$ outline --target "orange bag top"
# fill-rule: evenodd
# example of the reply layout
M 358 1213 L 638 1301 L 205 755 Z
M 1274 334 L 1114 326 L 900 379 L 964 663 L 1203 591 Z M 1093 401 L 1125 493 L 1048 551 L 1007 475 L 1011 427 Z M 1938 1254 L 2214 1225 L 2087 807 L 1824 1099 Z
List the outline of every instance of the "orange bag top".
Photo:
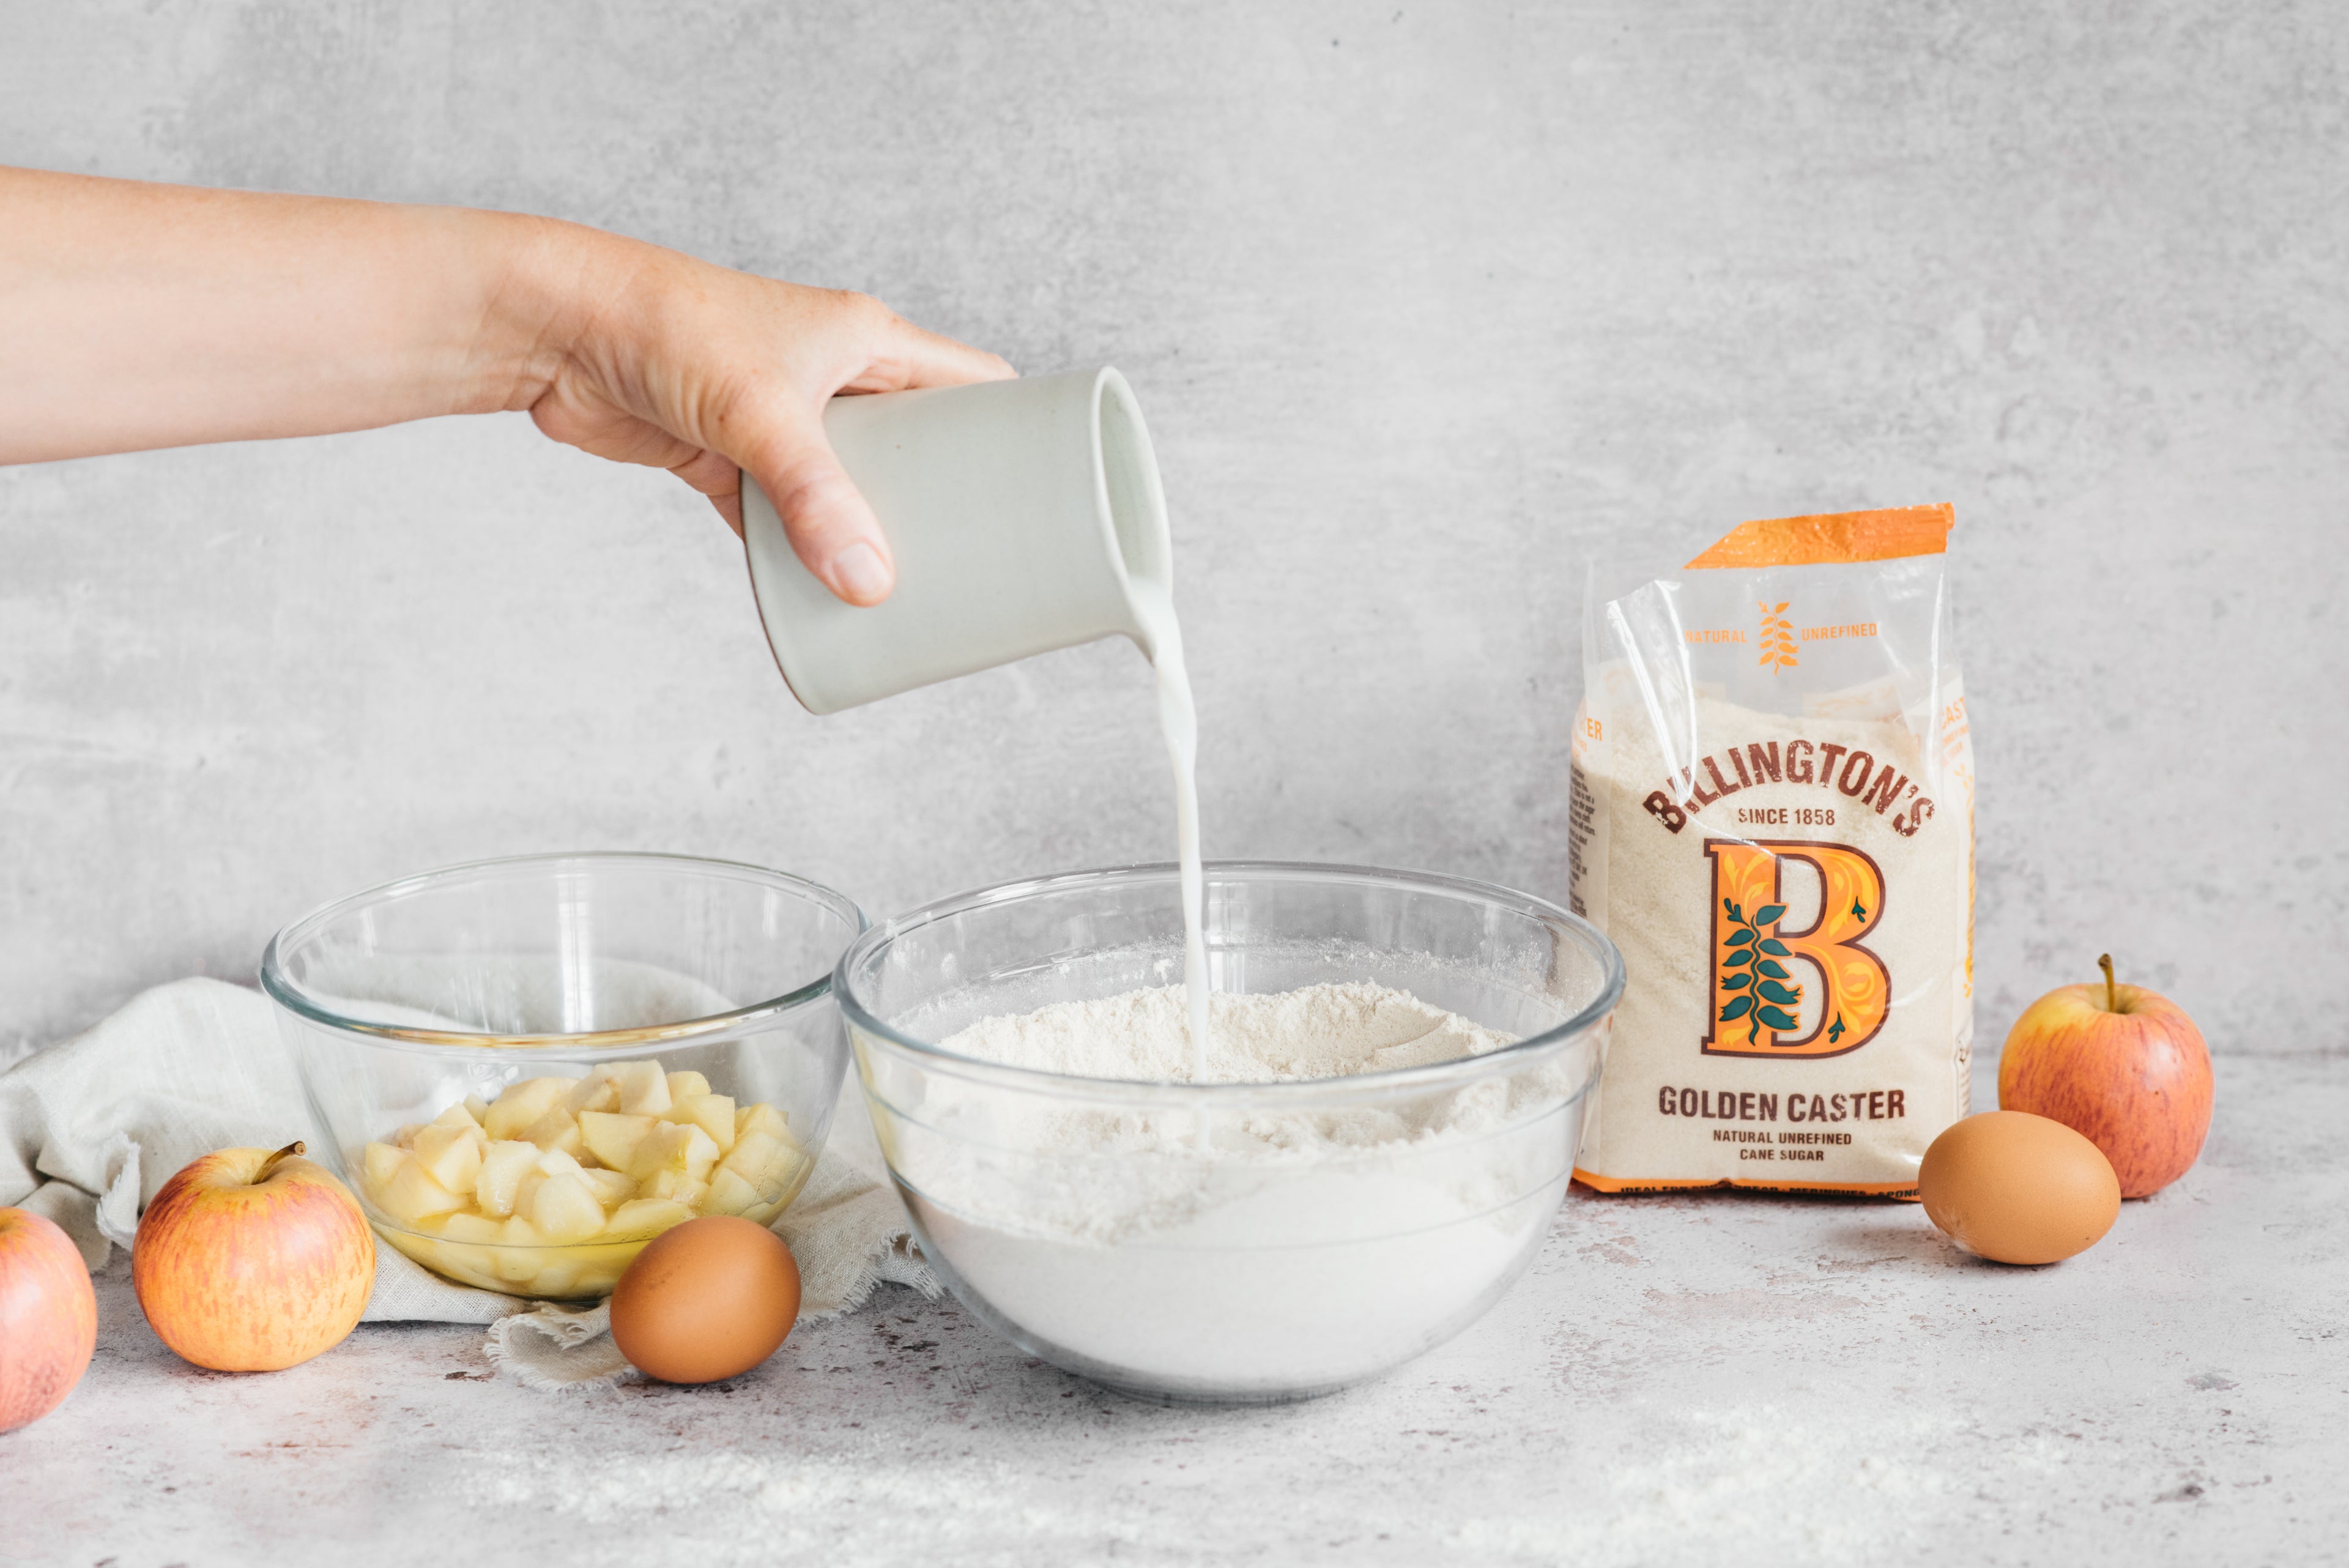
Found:
M 1748 568 L 1852 563 L 1942 554 L 1953 519 L 1953 505 L 1942 504 L 1744 522 L 1687 564 L 1687 569 Z

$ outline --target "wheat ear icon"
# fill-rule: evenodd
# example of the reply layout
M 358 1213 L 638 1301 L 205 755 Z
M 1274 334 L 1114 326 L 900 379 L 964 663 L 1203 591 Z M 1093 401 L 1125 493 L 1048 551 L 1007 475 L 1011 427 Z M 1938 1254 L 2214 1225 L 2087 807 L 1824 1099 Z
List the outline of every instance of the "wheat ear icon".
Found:
M 1797 666 L 1796 644 L 1792 623 L 1785 616 L 1790 601 L 1782 601 L 1774 607 L 1765 602 L 1759 602 L 1758 607 L 1762 610 L 1759 664 L 1782 669 Z

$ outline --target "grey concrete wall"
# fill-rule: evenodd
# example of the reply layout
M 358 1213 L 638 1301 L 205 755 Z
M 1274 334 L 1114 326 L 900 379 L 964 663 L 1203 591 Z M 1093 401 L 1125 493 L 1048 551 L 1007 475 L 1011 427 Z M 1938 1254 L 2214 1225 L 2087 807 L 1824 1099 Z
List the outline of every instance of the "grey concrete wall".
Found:
M 2341 497 L 2349 487 L 2345 30 L 2334 5 L 1500 5 L 375 4 L 0 3 L 0 161 L 145 178 L 543 210 L 793 279 L 857 286 L 1033 370 L 1114 361 L 1143 392 L 1175 508 L 1180 598 L 1199 684 L 1208 851 L 1440 867 L 1563 896 L 1565 769 L 1584 562 L 1655 533 L 1845 505 L 1949 499 L 1980 753 L 1983 1034 L 2107 949 L 2199 1012 L 2223 1052 L 2340 1050 L 2333 977 L 2348 912 Z M 519 417 L 0 471 L 0 1050 L 82 1025 L 141 985 L 190 971 L 246 977 L 271 929 L 321 899 L 401 872 L 479 855 L 574 846 L 671 847 L 801 868 L 886 910 L 985 880 L 1171 853 L 1170 800 L 1141 659 L 1123 644 L 1075 650 L 821 722 L 796 710 L 769 663 L 731 535 L 674 482 L 554 448 Z

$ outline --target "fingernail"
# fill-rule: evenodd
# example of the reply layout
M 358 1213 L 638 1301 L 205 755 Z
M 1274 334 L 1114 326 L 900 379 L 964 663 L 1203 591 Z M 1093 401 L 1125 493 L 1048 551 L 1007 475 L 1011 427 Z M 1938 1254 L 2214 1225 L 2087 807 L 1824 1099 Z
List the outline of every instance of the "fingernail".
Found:
M 877 551 L 869 542 L 857 541 L 833 556 L 829 571 L 833 587 L 843 597 L 860 602 L 876 601 L 885 597 L 893 585 L 893 576 Z

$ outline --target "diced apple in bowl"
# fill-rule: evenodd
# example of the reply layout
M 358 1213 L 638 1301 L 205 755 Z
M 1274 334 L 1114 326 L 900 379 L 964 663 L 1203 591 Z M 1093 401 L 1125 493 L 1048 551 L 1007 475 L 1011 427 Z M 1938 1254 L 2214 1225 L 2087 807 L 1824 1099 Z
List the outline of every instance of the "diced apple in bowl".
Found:
M 450 1214 L 443 1223 L 441 1236 L 452 1242 L 491 1246 L 502 1244 L 505 1239 L 505 1221 L 468 1210 Z
M 415 1224 L 467 1207 L 466 1198 L 445 1188 L 419 1163 L 411 1152 L 397 1151 L 400 1155 L 388 1179 L 375 1192 L 379 1207 L 397 1220 Z
M 613 1064 L 611 1071 L 619 1089 L 619 1108 L 623 1113 L 657 1116 L 668 1109 L 671 1102 L 667 1075 L 656 1060 Z
M 365 1194 L 391 1226 L 379 1230 L 400 1251 L 452 1279 L 485 1288 L 548 1296 L 606 1293 L 644 1241 L 701 1213 L 743 1215 L 761 1222 L 771 1220 L 805 1176 L 806 1157 L 779 1108 L 714 1093 L 701 1072 L 667 1072 L 650 1059 L 602 1064 L 577 1077 L 549 1075 L 511 1083 L 492 1101 L 471 1096 L 365 1149 L 358 1163 Z
M 535 1170 L 541 1152 L 535 1145 L 523 1140 L 501 1140 L 488 1143 L 477 1179 L 475 1193 L 476 1206 L 484 1216 L 502 1217 L 512 1213 L 516 1193 L 523 1176 Z
M 560 1076 L 528 1079 L 511 1085 L 492 1102 L 481 1122 L 488 1136 L 494 1140 L 521 1138 L 525 1129 L 560 1104 L 577 1081 Z
M 658 1122 L 651 1116 L 589 1111 L 581 1114 L 579 1124 L 585 1146 L 601 1165 L 615 1170 L 626 1171 L 633 1166 L 636 1150 Z
M 620 1098 L 619 1085 L 609 1067 L 597 1067 L 577 1081 L 562 1100 L 563 1106 L 575 1116 L 589 1111 L 608 1112 L 617 1110 Z
M 731 1097 L 704 1092 L 674 1100 L 662 1118 L 673 1124 L 696 1126 L 709 1137 L 721 1156 L 730 1151 L 736 1140 L 737 1112 Z
M 657 1123 L 636 1147 L 627 1172 L 641 1183 L 666 1170 L 677 1172 L 702 1180 L 719 1159 L 719 1151 L 708 1134 L 693 1123 Z
M 655 1173 L 638 1188 L 644 1198 L 675 1201 L 695 1209 L 702 1208 L 709 1190 L 708 1183 L 678 1170 L 664 1169 Z
M 605 1236 L 617 1240 L 648 1239 L 696 1217 L 694 1210 L 687 1205 L 669 1199 L 641 1198 L 629 1200 L 614 1210 L 605 1227 Z
M 454 1193 L 464 1194 L 474 1191 L 487 1140 L 480 1127 L 465 1116 L 460 1106 L 456 1108 L 463 1120 L 461 1127 L 437 1120 L 419 1131 L 412 1147 L 412 1157 L 440 1185 Z
M 595 1167 L 581 1168 L 578 1174 L 605 1210 L 613 1210 L 636 1197 L 636 1182 L 621 1171 Z
M 605 1210 L 580 1173 L 563 1173 L 545 1178 L 533 1192 L 528 1219 L 551 1244 L 561 1245 L 586 1240 L 599 1232 L 605 1225 Z

